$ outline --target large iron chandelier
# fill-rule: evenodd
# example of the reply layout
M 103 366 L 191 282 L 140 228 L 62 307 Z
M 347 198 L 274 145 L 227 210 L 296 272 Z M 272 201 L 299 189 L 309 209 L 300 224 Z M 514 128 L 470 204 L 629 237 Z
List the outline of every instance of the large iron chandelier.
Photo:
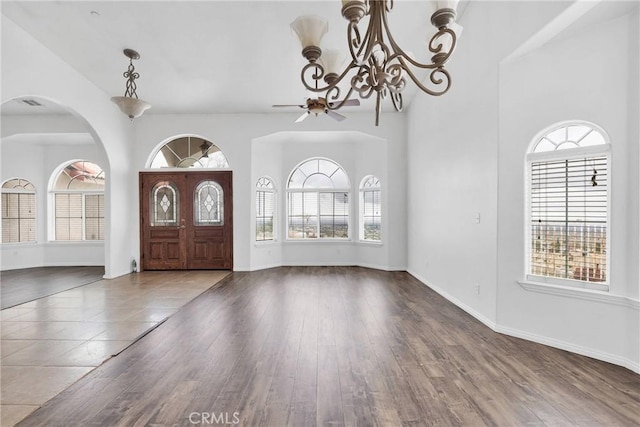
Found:
M 431 17 L 431 23 L 438 29 L 428 43 L 428 48 L 432 55 L 430 64 L 423 64 L 415 60 L 410 53 L 403 50 L 397 45 L 389 29 L 387 15 L 393 7 L 393 0 L 342 0 L 342 15 L 348 21 L 347 34 L 349 52 L 351 59 L 347 67 L 340 71 L 344 59 L 338 50 L 323 51 L 320 47 L 320 42 L 328 28 L 327 22 L 318 16 L 301 16 L 290 25 L 298 36 L 302 45 L 302 55 L 309 61 L 301 70 L 301 80 L 308 91 L 325 93 L 324 98 L 328 101 L 327 108 L 333 110 L 339 109 L 352 95 L 354 91 L 363 99 L 369 98 L 373 93 L 376 97 L 376 126 L 378 126 L 382 100 L 390 96 L 396 111 L 402 111 L 403 103 L 402 92 L 405 87 L 408 76 L 423 92 L 436 96 L 446 93 L 451 85 L 450 74 L 444 67 L 456 46 L 457 36 L 451 26 L 455 24 L 457 0 L 433 1 L 436 11 Z M 431 70 L 426 86 L 417 78 L 411 68 Z M 364 16 L 370 17 L 366 31 L 362 37 L 358 25 Z M 342 97 L 339 83 L 350 76 L 348 92 Z
M 141 116 L 144 112 L 152 106 L 148 103 L 139 99 L 137 93 L 136 94 L 137 86 L 135 80 L 139 78 L 140 74 L 136 72 L 133 63 L 133 59 L 138 60 L 140 57 L 139 53 L 132 49 L 124 49 L 123 54 L 130 59 L 130 63 L 127 69 L 122 75 L 127 79 L 126 83 L 124 96 L 111 97 L 111 101 L 115 103 L 125 115 L 127 115 L 132 122 L 136 118 Z

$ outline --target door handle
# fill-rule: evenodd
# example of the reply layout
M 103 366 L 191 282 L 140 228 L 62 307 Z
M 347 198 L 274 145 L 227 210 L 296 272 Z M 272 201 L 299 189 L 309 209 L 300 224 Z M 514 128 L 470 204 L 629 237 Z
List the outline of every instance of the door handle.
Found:
M 187 227 L 185 225 L 181 225 L 181 226 L 176 227 L 180 229 L 184 229 Z

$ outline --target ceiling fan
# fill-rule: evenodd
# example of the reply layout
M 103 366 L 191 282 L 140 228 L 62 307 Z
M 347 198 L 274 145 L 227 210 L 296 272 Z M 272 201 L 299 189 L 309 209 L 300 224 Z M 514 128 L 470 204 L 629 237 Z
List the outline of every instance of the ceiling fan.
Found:
M 338 121 L 342 121 L 347 118 L 343 115 L 338 113 L 328 108 L 334 105 L 334 103 L 327 103 L 325 98 L 319 97 L 321 98 L 308 98 L 305 105 L 273 105 L 273 107 L 297 107 L 308 110 L 299 117 L 299 118 L 295 120 L 295 124 L 301 122 L 305 119 L 312 113 L 317 116 L 322 113 L 324 113 Z M 347 106 L 359 106 L 360 104 L 358 99 L 345 100 L 340 107 Z

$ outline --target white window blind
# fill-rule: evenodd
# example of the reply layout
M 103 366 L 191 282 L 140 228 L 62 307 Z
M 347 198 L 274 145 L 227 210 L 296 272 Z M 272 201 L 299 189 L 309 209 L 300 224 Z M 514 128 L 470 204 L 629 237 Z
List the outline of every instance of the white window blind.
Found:
M 347 239 L 349 235 L 349 180 L 343 169 L 336 163 L 328 159 L 314 158 L 306 161 L 297 166 L 290 175 L 287 187 L 287 219 L 288 227 L 287 238 L 292 239 Z
M 256 184 L 255 216 L 256 220 L 256 230 L 255 241 L 271 241 L 275 239 L 275 225 L 274 221 L 275 215 L 275 186 L 273 182 L 269 177 L 264 176 L 259 178 Z
M 531 162 L 530 169 L 530 274 L 591 282 L 606 283 L 607 260 L 608 176 L 608 158 L 604 154 L 589 157 L 573 159 L 563 159 Z
M 381 196 L 380 183 L 377 177 L 371 175 L 363 179 L 360 190 L 361 194 L 360 236 L 360 240 L 371 241 L 381 241 Z

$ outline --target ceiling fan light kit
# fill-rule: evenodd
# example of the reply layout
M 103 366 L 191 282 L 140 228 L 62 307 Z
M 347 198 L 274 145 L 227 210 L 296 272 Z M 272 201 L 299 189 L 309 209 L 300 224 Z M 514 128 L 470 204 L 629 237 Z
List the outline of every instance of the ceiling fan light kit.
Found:
M 115 103 L 125 115 L 127 115 L 132 122 L 136 118 L 141 116 L 147 109 L 151 108 L 150 104 L 138 98 L 136 91 L 137 87 L 135 80 L 139 78 L 139 73 L 136 72 L 132 61 L 140 58 L 139 53 L 132 49 L 124 49 L 123 54 L 130 59 L 130 63 L 127 69 L 122 75 L 127 79 L 124 96 L 111 97 L 111 101 Z
M 321 40 L 328 28 L 327 22 L 321 18 L 313 15 L 299 17 L 290 26 L 299 37 L 302 47 L 302 54 L 308 62 L 301 70 L 301 79 L 306 89 L 316 93 L 323 92 L 328 110 L 340 109 L 355 91 L 361 98 L 366 99 L 375 93 L 376 99 L 376 126 L 378 126 L 382 100 L 390 97 L 396 111 L 402 111 L 403 103 L 402 93 L 408 76 L 424 93 L 436 96 L 446 93 L 451 85 L 450 73 L 444 67 L 454 50 L 461 27 L 455 23 L 457 0 L 431 0 L 436 11 L 431 15 L 431 22 L 437 30 L 428 43 L 432 63 L 423 64 L 415 60 L 413 55 L 401 49 L 395 41 L 389 29 L 387 16 L 393 6 L 393 0 L 342 0 L 342 15 L 348 21 L 347 30 L 350 63 L 342 70 L 338 69 L 342 63 L 331 49 L 324 52 L 320 47 Z M 414 73 L 413 69 L 431 70 L 426 84 L 420 81 Z M 358 26 L 364 16 L 369 16 L 366 32 L 362 36 Z M 349 83 L 348 91 L 343 98 L 339 84 L 346 78 Z

